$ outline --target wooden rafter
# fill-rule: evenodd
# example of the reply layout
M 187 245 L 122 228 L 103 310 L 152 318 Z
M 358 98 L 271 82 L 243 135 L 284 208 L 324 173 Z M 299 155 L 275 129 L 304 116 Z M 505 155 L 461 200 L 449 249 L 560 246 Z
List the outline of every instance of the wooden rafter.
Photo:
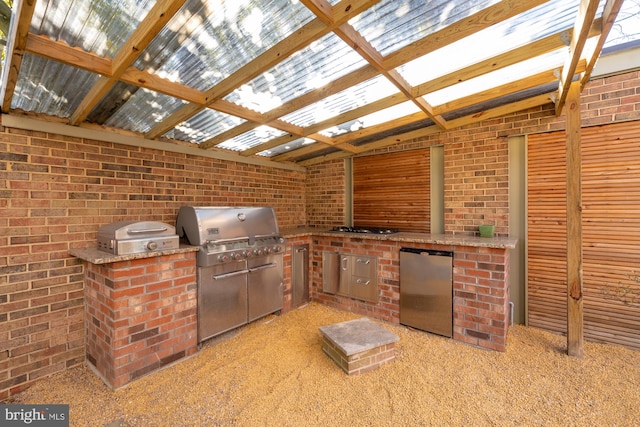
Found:
M 574 26 L 569 48 L 569 54 L 562 69 L 559 85 L 559 91 L 556 102 L 556 115 L 560 115 L 566 99 L 569 87 L 571 86 L 577 65 L 582 55 L 593 22 L 599 5 L 599 0 L 581 0 L 577 18 Z
M 7 112 L 10 110 L 13 93 L 16 86 L 24 52 L 31 21 L 35 8 L 36 0 L 24 0 L 19 3 L 20 7 L 18 11 L 15 36 L 12 43 L 8 46 L 10 50 L 5 54 L 8 59 L 8 66 L 6 70 L 7 75 L 2 88 L 2 111 Z
M 384 64 L 387 69 L 392 69 L 418 58 L 489 27 L 510 18 L 527 11 L 548 1 L 549 0 L 504 0 L 499 2 L 433 33 L 428 36 L 386 56 Z
M 613 25 L 623 3 L 623 0 L 608 0 L 605 4 L 601 20 L 602 22 L 602 30 L 598 37 L 598 40 L 588 59 L 586 69 L 581 78 L 581 87 L 583 88 L 589 80 L 593 69 L 601 52 L 602 48 Z
M 423 55 L 435 49 L 434 46 L 441 42 L 443 46 L 467 35 L 468 28 L 472 25 L 476 28 L 483 28 L 509 18 L 538 5 L 543 2 L 537 0 L 524 2 L 521 1 L 514 5 L 512 1 L 505 1 L 479 12 L 467 18 L 465 27 L 461 24 L 453 24 L 446 29 L 428 36 L 400 51 L 405 53 L 389 55 L 390 61 L 383 57 L 350 26 L 346 24 L 339 27 L 334 31 L 359 52 L 371 65 L 357 70 L 325 87 L 298 98 L 265 114 L 265 118 L 273 119 L 297 110 L 355 84 L 381 73 L 396 85 L 404 96 L 402 100 L 396 99 L 399 103 L 410 99 L 443 129 L 445 125 L 444 119 L 433 113 L 433 108 L 420 96 L 426 93 L 419 89 L 411 88 L 398 73 L 385 67 L 398 66 L 412 58 L 407 52 L 415 53 L 414 45 L 419 45 Z M 334 11 L 339 8 L 330 9 L 329 4 L 323 0 L 303 0 L 303 4 L 317 15 L 327 25 L 335 25 Z M 553 39 L 530 51 L 526 57 L 531 57 L 541 50 L 545 53 L 553 49 L 548 46 L 562 47 L 560 34 Z M 243 154 L 250 155 L 266 149 L 275 147 L 285 137 L 280 137 L 256 147 L 244 151 Z M 505 60 L 500 61 L 501 67 L 493 62 L 482 71 L 485 73 L 512 64 Z M 297 137 L 306 137 L 322 129 L 315 128 L 313 132 L 305 132 Z M 201 148 L 210 148 L 216 144 L 211 140 Z M 452 73 L 453 78 L 460 79 L 460 73 Z M 524 46 L 520 51 L 527 55 L 527 50 Z M 338 120 L 324 128 L 340 123 Z M 223 139 L 216 139 L 215 143 L 222 143 Z M 488 16 L 493 20 L 487 25 Z M 484 62 L 489 64 L 490 60 Z
M 204 106 L 196 105 L 188 105 L 181 108 L 149 131 L 145 136 L 151 139 L 156 138 L 197 113 L 207 106 L 227 95 L 241 85 L 246 83 L 309 44 L 335 29 L 327 26 L 319 19 L 315 19 L 239 69 L 226 79 L 205 92 L 206 102 Z M 381 0 L 359 0 L 353 1 L 343 0 L 334 7 L 339 8 L 347 8 L 348 12 L 340 16 L 335 25 L 340 25 Z
M 111 71 L 109 76 L 100 76 L 71 116 L 70 123 L 74 125 L 84 120 L 92 110 L 109 91 L 131 64 L 142 52 L 186 1 L 187 0 L 158 0 L 136 29 L 132 35 L 118 51 L 111 63 Z
M 522 79 L 517 81 L 511 82 L 464 97 L 439 105 L 434 108 L 437 113 L 442 114 L 492 100 L 507 95 L 516 93 L 525 90 L 537 87 L 557 81 L 556 70 L 557 69 L 553 68 Z M 578 64 L 576 72 L 583 72 L 586 67 L 586 60 L 581 60 Z

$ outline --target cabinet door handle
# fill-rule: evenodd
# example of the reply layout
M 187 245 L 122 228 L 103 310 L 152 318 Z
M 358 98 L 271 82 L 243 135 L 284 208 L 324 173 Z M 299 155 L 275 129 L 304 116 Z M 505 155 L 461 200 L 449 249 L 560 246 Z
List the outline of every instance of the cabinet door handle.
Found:
M 346 271 L 347 269 L 347 264 L 348 258 L 346 257 L 342 257 L 341 261 L 342 265 L 341 267 L 343 271 Z

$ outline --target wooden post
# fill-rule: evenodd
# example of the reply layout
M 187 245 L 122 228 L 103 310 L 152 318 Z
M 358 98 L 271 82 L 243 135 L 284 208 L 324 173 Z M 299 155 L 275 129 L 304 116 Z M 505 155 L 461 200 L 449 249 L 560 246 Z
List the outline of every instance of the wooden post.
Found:
M 580 81 L 572 83 L 567 94 L 566 111 L 566 159 L 567 207 L 566 212 L 567 226 L 567 348 L 569 356 L 583 357 L 583 278 L 581 181 L 581 127 L 580 104 Z

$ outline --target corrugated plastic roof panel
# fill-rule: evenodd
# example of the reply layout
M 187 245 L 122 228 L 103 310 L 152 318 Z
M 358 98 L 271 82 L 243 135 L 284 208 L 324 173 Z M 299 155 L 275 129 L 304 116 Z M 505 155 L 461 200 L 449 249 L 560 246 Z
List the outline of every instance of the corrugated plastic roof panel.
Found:
M 333 33 L 329 33 L 302 50 L 298 52 L 230 94 L 225 99 L 247 108 L 263 113 L 306 93 L 322 86 L 366 65 L 366 61 L 348 45 Z
M 400 104 L 380 110 L 357 119 L 324 130 L 319 133 L 328 136 L 333 137 L 357 131 L 361 129 L 365 129 L 382 123 L 389 122 L 420 111 L 420 110 L 412 101 L 407 101 Z
M 121 107 L 107 120 L 106 125 L 137 132 L 146 133 L 153 127 L 185 104 L 187 103 L 181 100 L 141 88 Z
M 73 47 L 80 47 L 86 51 L 95 53 L 100 56 L 112 58 L 117 51 L 130 36 L 154 4 L 155 0 L 91 0 L 87 1 L 65 0 L 38 0 L 31 24 L 31 32 L 44 35 L 54 40 L 62 41 Z
M 553 0 L 529 11 L 467 37 L 421 57 L 398 68 L 398 70 L 409 83 L 414 86 L 480 61 L 500 54 L 520 46 L 572 27 L 574 23 L 576 10 L 578 3 L 573 0 Z
M 317 142 L 311 139 L 307 138 L 300 138 L 295 140 L 267 150 L 257 153 L 257 155 L 268 157 L 273 157 L 308 145 L 317 144 Z
M 201 143 L 219 134 L 245 122 L 245 120 L 210 109 L 205 109 L 196 115 L 180 124 L 166 134 L 165 136 L 179 140 L 197 143 Z
M 286 134 L 287 133 L 268 126 L 259 126 L 257 128 L 236 137 L 221 144 L 217 145 L 217 147 L 236 151 L 241 151 L 252 148 L 260 144 L 268 141 L 272 139 Z
M 295 0 L 243 1 L 231 1 L 217 0 L 213 1 L 189 0 L 147 48 L 134 64 L 137 68 L 156 71 L 161 76 L 204 91 L 210 88 L 277 43 L 291 34 L 315 17 L 310 11 Z
M 95 74 L 40 57 L 29 54 L 24 54 L 15 90 L 13 95 L 11 108 L 46 114 L 59 117 L 69 118 L 87 94 L 91 87 L 98 78 Z
M 285 121 L 299 126 L 306 127 L 330 118 L 335 117 L 342 113 L 347 112 L 364 105 L 377 101 L 393 94 L 398 93 L 398 89 L 384 76 L 377 76 L 324 99 L 287 115 L 282 118 Z
M 471 94 L 483 91 L 545 71 L 556 68 L 560 68 L 564 63 L 566 53 L 566 49 L 560 49 L 538 57 L 509 66 L 504 68 L 457 84 L 424 96 L 425 100 L 432 106 L 437 106 Z
M 422 38 L 464 18 L 499 1 L 497 0 L 474 0 L 459 2 L 448 0 L 436 0 L 432 1 L 416 0 L 384 0 L 350 21 L 354 28 L 384 56 L 402 48 Z

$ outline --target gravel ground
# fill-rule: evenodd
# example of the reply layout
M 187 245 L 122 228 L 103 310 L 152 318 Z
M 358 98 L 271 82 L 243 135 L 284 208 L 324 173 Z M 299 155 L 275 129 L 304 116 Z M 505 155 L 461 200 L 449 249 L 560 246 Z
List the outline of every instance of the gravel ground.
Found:
M 395 325 L 381 324 L 399 337 L 395 361 L 362 375 L 348 376 L 322 352 L 318 327 L 361 317 L 312 303 L 281 316 L 270 316 L 206 343 L 195 356 L 147 376 L 117 391 L 111 391 L 86 366 L 77 367 L 42 381 L 12 399 L 10 403 L 70 403 L 71 426 L 137 426 L 425 426 L 429 425 L 504 426 L 540 425 L 551 426 L 640 426 L 640 353 L 612 345 L 585 343 L 585 358 L 579 359 L 566 356 L 566 337 L 518 325 L 509 329 L 507 352 L 502 353 L 479 349 L 434 335 Z

